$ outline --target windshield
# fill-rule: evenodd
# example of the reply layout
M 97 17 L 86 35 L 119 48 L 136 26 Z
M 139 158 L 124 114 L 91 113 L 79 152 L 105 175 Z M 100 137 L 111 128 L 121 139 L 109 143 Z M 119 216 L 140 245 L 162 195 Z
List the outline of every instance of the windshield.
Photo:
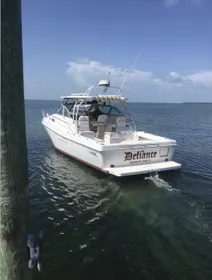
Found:
M 105 105 L 99 104 L 99 108 L 103 113 L 107 115 L 118 116 L 123 116 L 123 114 L 120 110 L 115 107 L 114 107 L 111 105 Z

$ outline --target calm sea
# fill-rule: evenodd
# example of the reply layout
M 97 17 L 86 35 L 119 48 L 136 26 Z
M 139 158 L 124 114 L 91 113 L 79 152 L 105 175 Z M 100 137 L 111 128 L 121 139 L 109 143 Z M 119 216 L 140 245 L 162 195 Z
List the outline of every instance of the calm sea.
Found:
M 53 107 L 58 107 L 60 103 L 53 101 L 26 101 L 26 118 L 29 161 L 30 189 L 30 222 L 31 232 L 44 231 L 44 240 L 42 252 L 43 271 L 39 273 L 35 270 L 33 274 L 33 279 L 63 280 L 76 279 L 132 279 L 159 279 L 163 280 L 170 279 L 176 280 L 189 279 L 212 279 L 212 104 L 153 104 L 131 103 L 129 106 L 136 119 L 138 128 L 142 128 L 148 132 L 175 139 L 179 142 L 173 159 L 182 164 L 182 170 L 160 174 L 156 176 L 139 176 L 119 179 L 102 174 L 55 151 L 41 123 L 43 109 L 47 112 L 51 112 Z

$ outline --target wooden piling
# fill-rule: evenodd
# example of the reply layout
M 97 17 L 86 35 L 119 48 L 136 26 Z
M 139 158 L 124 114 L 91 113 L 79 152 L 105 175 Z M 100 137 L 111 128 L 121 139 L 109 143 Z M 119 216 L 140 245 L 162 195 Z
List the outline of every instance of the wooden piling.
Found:
M 2 0 L 1 3 L 1 174 L 0 199 L 0 280 L 22 280 L 29 279 L 29 271 L 27 265 L 27 249 L 26 244 L 28 205 L 28 171 L 25 120 L 24 95 L 23 76 L 22 39 L 21 8 L 21 0 Z

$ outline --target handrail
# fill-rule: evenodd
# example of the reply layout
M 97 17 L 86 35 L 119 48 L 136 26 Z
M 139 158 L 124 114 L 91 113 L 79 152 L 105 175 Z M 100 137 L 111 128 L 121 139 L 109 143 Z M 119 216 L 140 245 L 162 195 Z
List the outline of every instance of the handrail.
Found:
M 76 114 L 76 131 L 78 134 L 78 116 L 79 108 L 83 102 L 83 100 L 81 100 L 81 101 L 78 105 L 77 111 Z

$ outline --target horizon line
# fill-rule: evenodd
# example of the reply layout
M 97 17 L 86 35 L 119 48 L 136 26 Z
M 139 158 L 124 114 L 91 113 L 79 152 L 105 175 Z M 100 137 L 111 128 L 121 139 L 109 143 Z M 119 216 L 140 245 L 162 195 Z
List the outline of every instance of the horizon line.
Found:
M 167 102 L 165 101 L 161 102 L 145 101 L 129 101 L 126 103 L 143 103 L 160 104 L 212 104 L 212 101 L 190 101 L 174 102 Z M 58 101 L 58 102 L 61 100 L 55 99 L 34 99 L 24 98 L 24 101 Z

